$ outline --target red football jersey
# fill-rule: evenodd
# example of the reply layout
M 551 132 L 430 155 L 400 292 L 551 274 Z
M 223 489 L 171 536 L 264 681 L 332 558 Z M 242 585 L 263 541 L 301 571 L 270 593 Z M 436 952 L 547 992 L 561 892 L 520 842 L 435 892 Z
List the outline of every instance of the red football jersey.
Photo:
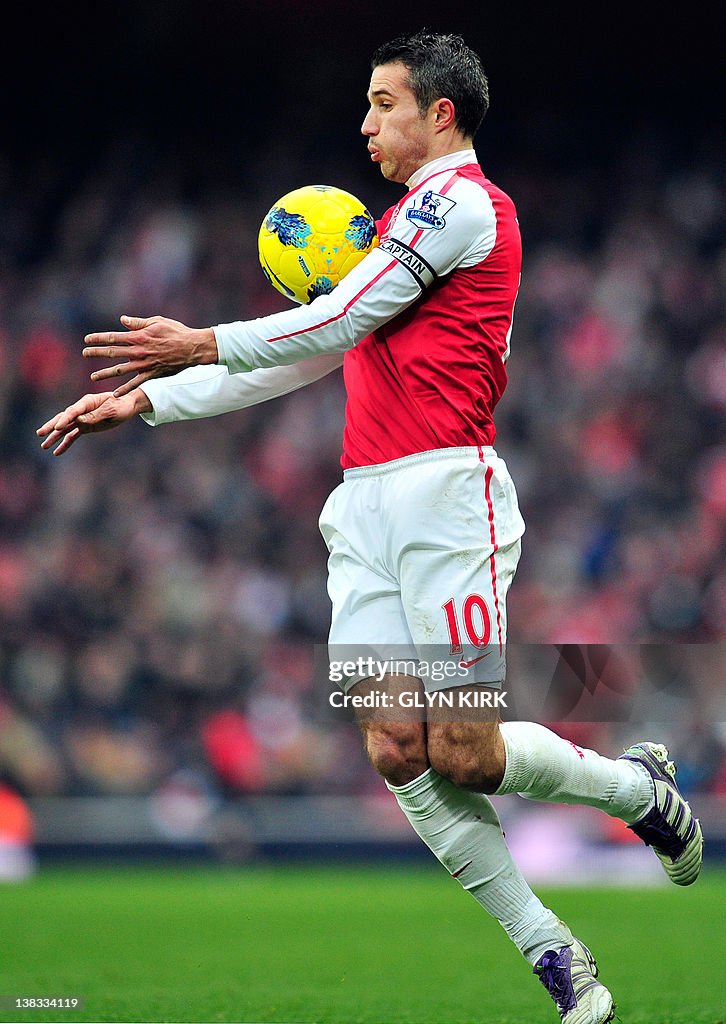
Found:
M 495 437 L 493 411 L 507 384 L 506 367 L 512 318 L 521 272 L 521 242 L 513 202 L 486 178 L 477 164 L 469 164 L 435 178 L 433 187 L 459 203 L 480 203 L 486 216 L 484 231 L 487 254 L 472 266 L 469 258 L 437 277 L 411 306 L 368 336 L 346 353 L 343 365 L 348 398 L 342 463 L 345 468 L 380 463 L 425 450 L 473 445 L 493 445 Z M 385 215 L 378 227 L 383 247 L 389 238 L 402 239 L 401 213 L 418 208 L 431 183 L 428 177 Z M 432 238 L 426 231 L 457 231 L 453 207 L 440 228 L 421 226 L 408 242 L 409 249 L 435 266 L 439 255 L 430 253 Z M 477 190 L 456 188 L 459 179 L 476 184 Z M 458 248 L 463 239 L 457 238 L 451 248 Z

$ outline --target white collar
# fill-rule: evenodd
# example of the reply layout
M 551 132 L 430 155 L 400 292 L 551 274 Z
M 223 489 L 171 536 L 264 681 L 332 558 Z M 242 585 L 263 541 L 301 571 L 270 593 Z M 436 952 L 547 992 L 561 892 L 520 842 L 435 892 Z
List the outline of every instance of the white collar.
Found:
M 428 162 L 418 169 L 407 181 L 406 185 L 409 190 L 417 185 L 430 175 L 445 170 L 478 162 L 474 149 L 469 149 L 452 153 Z

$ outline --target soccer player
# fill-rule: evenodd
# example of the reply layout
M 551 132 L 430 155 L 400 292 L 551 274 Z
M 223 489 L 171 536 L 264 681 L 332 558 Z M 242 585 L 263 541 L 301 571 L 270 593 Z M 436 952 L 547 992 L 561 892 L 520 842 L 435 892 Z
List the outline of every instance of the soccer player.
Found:
M 43 446 L 61 455 L 84 433 L 108 429 L 139 414 L 150 424 L 219 414 L 283 395 L 343 365 L 347 396 L 341 483 L 326 502 L 319 523 L 329 550 L 329 590 L 332 600 L 331 649 L 442 650 L 475 691 L 503 684 L 507 591 L 516 568 L 524 526 L 509 473 L 494 449 L 493 409 L 505 389 L 514 305 L 520 280 L 521 244 L 514 204 L 483 174 L 472 141 L 488 108 L 488 83 L 479 59 L 458 36 L 423 32 L 385 44 L 373 55 L 367 112 L 362 127 L 371 159 L 388 179 L 406 186 L 406 194 L 379 222 L 380 244 L 330 293 L 305 306 L 254 320 L 195 330 L 165 317 L 121 317 L 127 331 L 88 335 L 83 355 L 121 361 L 91 374 L 96 381 L 132 374 L 115 392 L 85 396 L 39 428 Z M 696 880 L 702 859 L 701 827 L 677 788 L 666 748 L 640 741 L 615 760 L 578 748 L 538 723 L 500 721 L 496 710 L 468 716 L 447 713 L 433 704 L 425 719 L 372 709 L 358 711 L 366 749 L 414 829 L 454 878 L 499 922 L 546 987 L 566 1024 L 603 1024 L 614 1016 L 614 1005 L 588 948 L 534 894 L 511 858 L 490 795 L 518 793 L 529 799 L 589 805 L 622 819 L 656 852 L 671 880 L 684 886 Z M 380 683 L 352 674 L 345 690 L 363 697 L 375 688 L 394 699 L 406 691 L 460 691 L 463 684 L 391 674 Z

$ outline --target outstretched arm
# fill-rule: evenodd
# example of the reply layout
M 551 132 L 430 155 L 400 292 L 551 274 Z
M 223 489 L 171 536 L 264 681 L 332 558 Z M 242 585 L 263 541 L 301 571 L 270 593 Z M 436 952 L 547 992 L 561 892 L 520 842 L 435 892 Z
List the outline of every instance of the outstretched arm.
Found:
M 54 448 L 53 455 L 63 455 L 82 434 L 104 431 L 124 423 L 138 413 L 150 425 L 213 416 L 249 407 L 289 393 L 326 375 L 341 365 L 343 356 L 334 354 L 315 357 L 295 365 L 259 369 L 246 374 L 230 375 L 224 366 L 204 366 L 192 367 L 170 378 L 150 380 L 126 395 L 118 397 L 112 392 L 88 394 L 50 419 L 37 430 L 44 449 Z

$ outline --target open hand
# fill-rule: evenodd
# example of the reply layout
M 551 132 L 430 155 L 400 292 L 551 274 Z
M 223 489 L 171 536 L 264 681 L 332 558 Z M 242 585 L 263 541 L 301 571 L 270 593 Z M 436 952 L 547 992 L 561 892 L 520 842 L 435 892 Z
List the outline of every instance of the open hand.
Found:
M 47 450 L 57 444 L 53 454 L 58 457 L 68 450 L 81 434 L 104 431 L 124 423 L 138 413 L 150 411 L 153 405 L 143 391 L 137 389 L 133 394 L 117 397 L 111 392 L 86 395 L 49 420 L 35 431 L 38 436 L 44 438 L 40 447 Z
M 127 394 L 149 379 L 173 375 L 193 365 L 215 363 L 219 358 L 213 328 L 196 329 L 188 327 L 181 322 L 160 316 L 146 318 L 125 316 L 120 318 L 128 333 L 104 332 L 86 335 L 83 356 L 87 358 L 102 358 L 123 361 L 92 373 L 91 380 L 99 381 L 127 374 L 136 374 L 133 378 L 116 389 L 113 393 L 117 398 Z

